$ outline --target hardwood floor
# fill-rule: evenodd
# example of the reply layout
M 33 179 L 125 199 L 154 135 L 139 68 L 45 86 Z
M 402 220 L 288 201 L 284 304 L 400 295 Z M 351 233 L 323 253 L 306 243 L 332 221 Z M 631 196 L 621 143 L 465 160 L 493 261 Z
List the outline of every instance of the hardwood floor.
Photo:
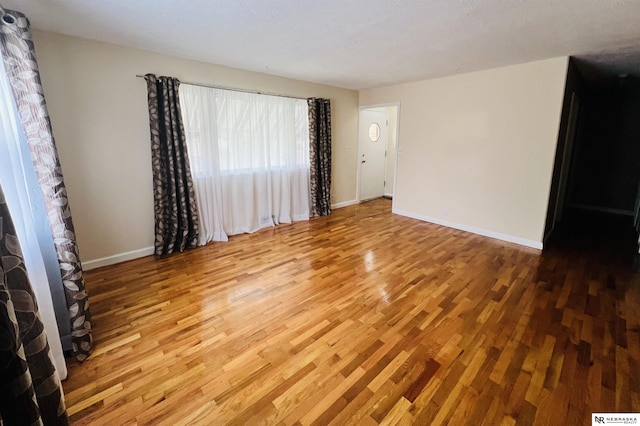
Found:
M 611 249 L 604 252 L 559 243 L 546 253 L 391 214 L 391 201 L 382 199 L 333 211 L 332 216 L 240 236 L 158 261 L 149 257 L 85 273 L 94 319 L 95 353 L 82 364 L 72 362 L 64 385 L 68 410 L 74 424 L 281 424 L 285 425 L 408 424 L 516 424 L 567 425 L 591 424 L 591 412 L 640 412 L 640 274 L 631 273 L 630 258 Z

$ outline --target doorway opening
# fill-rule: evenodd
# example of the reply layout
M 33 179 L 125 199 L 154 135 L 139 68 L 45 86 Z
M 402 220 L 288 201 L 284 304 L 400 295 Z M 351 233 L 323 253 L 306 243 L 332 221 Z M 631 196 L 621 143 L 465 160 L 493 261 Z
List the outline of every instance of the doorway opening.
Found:
M 580 59 L 571 58 L 568 69 L 564 103 L 545 229 L 545 248 L 561 245 L 583 250 L 601 250 L 624 257 L 629 264 L 637 263 L 640 198 L 640 122 L 636 119 L 640 108 L 640 75 L 636 77 L 622 73 L 611 73 L 612 68 Z
M 393 199 L 395 188 L 396 158 L 398 139 L 399 104 L 386 104 L 385 105 L 367 106 L 361 107 L 359 113 L 358 162 L 358 187 L 357 200 L 361 202 L 383 197 Z

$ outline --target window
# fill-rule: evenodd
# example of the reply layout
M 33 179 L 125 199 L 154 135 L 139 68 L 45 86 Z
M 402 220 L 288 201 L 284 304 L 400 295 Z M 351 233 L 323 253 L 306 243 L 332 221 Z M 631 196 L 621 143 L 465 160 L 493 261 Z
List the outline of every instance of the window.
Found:
M 309 167 L 309 138 L 308 109 L 306 100 L 248 93 L 186 85 L 181 85 L 180 94 L 186 135 L 193 175 L 197 177 L 209 173 L 212 160 L 222 173 L 248 173 L 259 171 Z
M 211 241 L 225 241 L 228 235 L 254 231 L 281 223 L 308 219 L 310 210 L 310 175 L 308 106 L 306 100 L 248 93 L 183 84 L 180 88 L 180 101 L 189 158 L 198 208 L 200 231 L 199 245 Z

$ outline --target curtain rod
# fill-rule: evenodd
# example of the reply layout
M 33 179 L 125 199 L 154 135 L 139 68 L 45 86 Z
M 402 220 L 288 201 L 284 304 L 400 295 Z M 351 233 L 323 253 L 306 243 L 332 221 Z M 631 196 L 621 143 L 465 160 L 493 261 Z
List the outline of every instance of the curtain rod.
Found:
M 287 98 L 296 99 L 307 100 L 308 98 L 286 95 L 275 93 L 258 91 L 254 90 L 245 89 L 215 85 L 200 83 L 189 82 L 183 81 L 178 79 L 181 84 L 191 85 L 196 86 L 210 88 L 225 90 L 247 93 L 262 95 L 283 97 Z M 144 78 L 146 76 L 137 74 L 136 77 L 140 78 Z

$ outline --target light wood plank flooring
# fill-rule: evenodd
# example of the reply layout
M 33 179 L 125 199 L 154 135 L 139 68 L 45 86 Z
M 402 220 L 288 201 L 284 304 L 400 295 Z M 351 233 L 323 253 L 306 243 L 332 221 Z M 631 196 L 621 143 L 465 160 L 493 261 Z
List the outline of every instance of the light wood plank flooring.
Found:
M 391 201 L 381 199 L 334 211 L 331 216 L 239 236 L 158 261 L 149 257 L 85 273 L 94 320 L 95 353 L 82 364 L 71 362 L 68 379 L 64 383 L 68 410 L 74 424 L 335 425 L 440 424 L 518 424 L 567 425 L 591 424 L 591 412 L 640 412 L 640 277 L 630 270 L 630 259 L 610 249 L 606 252 L 561 244 L 541 255 L 538 251 L 391 214 Z

